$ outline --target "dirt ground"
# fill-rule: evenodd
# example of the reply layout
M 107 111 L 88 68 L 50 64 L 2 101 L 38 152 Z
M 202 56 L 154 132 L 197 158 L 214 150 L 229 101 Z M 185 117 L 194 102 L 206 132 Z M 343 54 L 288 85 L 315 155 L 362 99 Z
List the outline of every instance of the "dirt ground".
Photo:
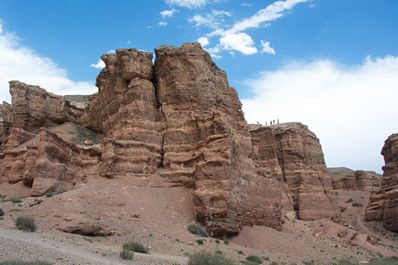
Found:
M 21 184 L 0 184 L 0 194 L 7 197 L 0 204 L 5 213 L 4 219 L 0 221 L 0 242 L 13 242 L 8 235 L 18 233 L 15 240 L 24 246 L 32 242 L 38 242 L 37 237 L 50 245 L 65 244 L 55 249 L 70 249 L 72 253 L 92 253 L 79 260 L 80 264 L 124 264 L 118 256 L 123 242 L 134 240 L 148 246 L 150 254 L 144 261 L 140 255 L 136 256 L 137 260 L 141 257 L 140 264 L 186 264 L 188 255 L 200 250 L 219 251 L 237 260 L 243 260 L 249 255 L 255 255 L 265 258 L 264 265 L 275 261 L 287 264 L 309 262 L 313 261 L 317 264 L 330 264 L 335 260 L 348 259 L 364 262 L 375 256 L 398 256 L 398 235 L 387 231 L 375 223 L 366 223 L 362 221 L 363 211 L 370 195 L 366 192 L 342 191 L 337 193 L 340 207 L 346 207 L 338 224 L 328 220 L 309 222 L 297 220 L 293 222 L 286 221 L 281 232 L 265 227 L 245 227 L 238 236 L 227 241 L 203 237 L 203 246 L 196 243 L 200 238 L 187 232 L 187 226 L 194 222 L 192 199 L 192 190 L 182 187 L 174 187 L 158 176 L 153 176 L 146 178 L 139 176 L 126 176 L 112 179 L 90 176 L 85 183 L 79 185 L 74 190 L 50 197 L 43 196 L 39 198 L 25 197 L 21 203 L 14 203 L 6 199 L 13 197 L 24 197 L 29 191 Z M 109 236 L 93 237 L 64 233 L 58 230 L 79 223 L 88 223 L 108 229 L 113 233 Z M 21 215 L 34 217 L 39 228 L 34 234 L 15 231 L 14 219 Z M 0 260 L 26 258 L 25 247 L 5 248 L 10 244 L 2 243 L 0 247 Z M 73 264 L 73 254 L 67 262 L 68 253 L 53 251 L 43 252 L 39 257 L 57 264 Z M 33 244 L 30 249 L 33 254 L 38 249 L 45 248 L 46 244 L 37 246 Z M 368 243 L 366 235 L 378 238 L 378 242 Z M 360 207 L 352 207 L 353 202 L 363 205 Z M 102 261 L 96 263 L 97 258 Z M 35 239 L 30 240 L 33 235 Z

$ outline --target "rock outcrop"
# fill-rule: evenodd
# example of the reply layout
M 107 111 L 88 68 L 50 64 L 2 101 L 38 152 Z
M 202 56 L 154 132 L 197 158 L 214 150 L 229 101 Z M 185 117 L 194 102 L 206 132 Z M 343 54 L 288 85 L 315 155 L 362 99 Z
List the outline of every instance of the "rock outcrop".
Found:
M 163 46 L 155 50 L 157 60 L 152 64 L 152 54 L 134 49 L 121 49 L 101 57 L 106 66 L 97 77 L 98 93 L 90 97 L 55 96 L 41 88 L 14 81 L 10 82 L 12 105 L 3 104 L 2 108 L 4 141 L 1 145 L 0 168 L 0 183 L 6 181 L 14 183 L 20 181 L 32 187 L 32 195 L 41 195 L 47 192 L 68 189 L 85 179 L 86 172 L 111 178 L 145 178 L 149 176 L 160 176 L 168 186 L 182 186 L 192 189 L 196 218 L 208 228 L 212 235 L 221 237 L 237 234 L 243 225 L 265 225 L 281 230 L 283 213 L 296 210 L 299 218 L 306 220 L 335 217 L 336 213 L 330 179 L 327 173 L 319 140 L 302 124 L 288 124 L 262 128 L 251 132 L 245 120 L 236 91 L 229 86 L 225 72 L 218 68 L 199 44 L 187 43 L 180 47 Z M 73 142 L 58 134 L 70 124 L 87 128 L 103 135 L 101 145 L 84 146 L 81 140 Z M 87 140 L 87 145 L 94 144 Z
M 286 183 L 292 200 L 292 205 L 297 214 L 298 218 L 304 220 L 314 220 L 322 218 L 332 218 L 337 216 L 337 207 L 330 177 L 327 172 L 322 149 L 318 138 L 304 125 L 300 123 L 286 123 L 262 127 L 251 130 L 255 158 L 263 169 L 268 171 L 267 173 L 273 175 L 280 181 Z M 289 208 L 289 203 L 283 203 Z
M 332 178 L 333 189 L 338 190 L 353 190 L 370 191 L 368 192 L 376 191 L 380 188 L 381 180 L 381 175 L 380 175 L 373 171 L 367 171 L 359 170 L 355 171 L 347 168 L 341 167 L 335 168 L 328 168 L 328 171 Z
M 71 189 L 76 183 L 84 181 L 85 176 L 82 169 L 95 165 L 99 162 L 100 154 L 100 150 L 94 147 L 86 148 L 81 147 L 68 143 L 64 141 L 56 135 L 45 129 L 41 129 L 39 133 L 28 140 L 23 142 L 15 148 L 10 148 L 3 152 L 0 162 L 0 183 L 5 182 L 15 183 L 21 181 L 27 186 L 32 188 L 32 196 L 41 196 L 48 192 L 54 192 Z M 13 130 L 22 130 L 17 128 Z
M 383 168 L 383 173 L 380 190 L 372 193 L 369 204 L 365 212 L 365 221 L 382 221 L 386 228 L 392 231 L 398 232 L 398 134 L 393 134 L 386 140 L 381 153 L 384 157 L 385 165 Z

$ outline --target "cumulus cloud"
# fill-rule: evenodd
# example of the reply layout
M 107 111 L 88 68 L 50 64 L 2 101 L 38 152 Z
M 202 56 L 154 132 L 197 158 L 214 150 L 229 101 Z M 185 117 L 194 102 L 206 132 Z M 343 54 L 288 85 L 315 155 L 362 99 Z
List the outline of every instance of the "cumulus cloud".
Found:
M 248 34 L 244 33 L 238 33 L 234 34 L 229 34 L 224 36 L 220 38 L 220 42 L 219 42 L 222 49 L 230 51 L 238 51 L 245 55 L 248 55 L 257 53 L 257 49 L 254 45 L 254 41 L 253 40 Z
M 204 37 L 200 37 L 197 41 L 200 43 L 202 47 L 204 47 L 208 45 L 209 43 L 209 42 L 208 38 Z
M 166 3 L 169 5 L 174 6 L 178 6 L 190 9 L 194 9 L 201 8 L 205 6 L 209 3 L 213 1 L 209 0 L 166 0 Z
M 160 13 L 163 18 L 168 17 L 172 17 L 176 12 L 176 10 L 174 9 L 169 9 L 171 10 L 166 10 L 160 11 Z
M 98 69 L 101 69 L 105 67 L 105 64 L 100 58 L 96 64 L 91 64 L 91 67 Z
M 157 24 L 160 26 L 167 26 L 168 24 L 168 23 L 164 21 L 161 21 Z
M 90 94 L 96 92 L 97 89 L 92 82 L 76 82 L 68 78 L 66 71 L 57 65 L 49 58 L 39 55 L 33 50 L 21 44 L 20 41 L 16 35 L 7 31 L 3 26 L 0 20 L 0 101 L 10 101 L 9 88 L 9 80 L 18 80 L 30 84 L 42 86 L 52 92 L 63 95 L 66 94 Z
M 265 41 L 261 40 L 261 47 L 262 45 L 261 53 L 267 53 L 275 55 L 275 50 L 271 47 L 270 46 L 270 42 Z
M 225 50 L 232 51 L 238 51 L 245 55 L 249 55 L 257 53 L 257 49 L 253 40 L 245 31 L 249 29 L 258 28 L 267 25 L 271 22 L 283 17 L 286 12 L 292 9 L 298 4 L 307 2 L 310 0 L 281 0 L 273 2 L 273 3 L 258 11 L 253 15 L 237 22 L 230 27 L 223 27 L 224 23 L 220 22 L 220 17 L 208 15 L 204 16 L 197 15 L 190 19 L 191 22 L 194 22 L 197 27 L 203 26 L 213 28 L 213 31 L 206 34 L 205 37 L 209 38 L 218 37 L 219 41 L 217 45 L 220 48 L 219 51 Z M 261 41 L 262 47 L 261 52 L 275 54 L 275 50 L 270 47 L 270 43 L 266 41 Z M 234 41 L 238 38 L 244 38 L 245 43 L 240 45 L 223 45 L 221 41 L 229 40 Z
M 292 62 L 278 70 L 260 73 L 258 78 L 251 80 L 247 83 L 253 92 L 253 96 L 242 101 L 246 119 L 253 123 L 258 121 L 263 123 L 272 119 L 279 119 L 284 122 L 293 121 L 299 121 L 308 125 L 311 130 L 315 132 L 320 139 L 328 166 L 345 166 L 357 169 L 368 169 L 380 171 L 383 162 L 380 151 L 386 138 L 392 133 L 398 132 L 396 100 L 398 96 L 398 57 L 387 56 L 383 58 L 372 59 L 368 58 L 361 64 L 355 67 L 346 67 L 330 60 L 316 60 L 308 63 Z

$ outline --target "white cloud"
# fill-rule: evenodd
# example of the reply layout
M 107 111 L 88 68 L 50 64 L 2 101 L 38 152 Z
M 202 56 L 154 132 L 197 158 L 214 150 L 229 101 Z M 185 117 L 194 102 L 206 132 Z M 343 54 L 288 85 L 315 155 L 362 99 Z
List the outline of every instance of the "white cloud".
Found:
M 209 41 L 207 37 L 200 37 L 197 41 L 202 45 L 200 46 L 204 47 L 208 45 L 209 43 Z
M 234 34 L 228 34 L 220 38 L 220 44 L 223 50 L 233 51 L 235 50 L 240 52 L 245 55 L 249 55 L 257 53 L 257 49 L 254 45 L 254 41 L 253 40 L 248 34 L 244 33 L 238 33 Z
M 91 64 L 91 67 L 98 69 L 101 69 L 105 67 L 105 64 L 100 58 L 96 64 Z
M 223 10 L 213 10 L 205 15 L 201 15 L 197 14 L 190 18 L 189 21 L 190 22 L 195 24 L 195 27 L 208 27 L 214 29 L 218 29 L 223 23 L 224 25 L 224 17 L 231 17 L 231 13 Z
M 284 14 L 284 12 L 290 10 L 296 6 L 297 4 L 307 2 L 308 0 L 283 0 L 277 1 L 269 5 L 265 8 L 258 11 L 252 16 L 248 18 L 244 19 L 233 25 L 230 29 L 226 31 L 226 34 L 241 32 L 251 28 L 257 28 L 267 23 L 275 20 L 281 18 Z
M 398 57 L 389 56 L 384 58 L 372 59 L 366 59 L 362 64 L 355 67 L 348 68 L 329 60 L 318 60 L 306 63 L 294 62 L 286 65 L 278 70 L 261 73 L 257 79 L 248 81 L 254 96 L 248 99 L 242 100 L 244 112 L 248 121 L 254 123 L 278 118 L 281 122 L 298 121 L 308 125 L 311 130 L 315 132 L 320 139 L 328 166 L 345 166 L 357 169 L 368 169 L 380 171 L 383 162 L 380 151 L 386 138 L 391 134 L 398 131 L 396 99 L 398 98 Z
M 249 29 L 256 28 L 267 25 L 271 22 L 280 18 L 284 15 L 286 11 L 293 9 L 298 4 L 307 2 L 311 0 L 279 0 L 258 11 L 252 16 L 239 21 L 228 28 L 223 27 L 224 23 L 220 23 L 219 20 L 210 14 L 205 16 L 197 15 L 191 18 L 189 22 L 194 22 L 197 27 L 205 26 L 208 27 L 213 28 L 213 31 L 206 34 L 205 37 L 210 38 L 215 37 L 219 37 L 219 41 L 217 45 L 220 48 L 219 51 L 226 50 L 231 51 L 235 50 L 240 52 L 245 55 L 249 55 L 257 53 L 257 49 L 252 38 L 245 31 Z M 262 40 L 262 52 L 275 54 L 275 50 L 270 47 L 270 43 Z M 220 42 L 225 39 L 233 41 L 235 45 L 225 45 Z M 238 38 L 243 38 L 246 42 L 240 45 L 234 42 Z M 250 39 L 252 43 L 248 43 Z M 212 56 L 216 55 L 215 52 Z M 239 49 L 235 49 L 236 46 Z
M 54 93 L 63 95 L 66 94 L 90 94 L 96 92 L 97 89 L 92 82 L 76 82 L 69 79 L 66 71 L 58 66 L 50 59 L 40 55 L 31 49 L 22 45 L 16 35 L 3 28 L 3 24 L 0 22 L 0 95 L 0 100 L 10 101 L 9 88 L 8 82 L 11 80 L 18 80 L 29 84 L 38 85 L 43 87 Z
M 174 6 L 178 6 L 186 8 L 193 9 L 201 8 L 207 5 L 209 3 L 213 1 L 209 0 L 166 0 L 166 3 L 169 5 Z
M 176 10 L 174 9 L 169 9 L 171 10 L 166 10 L 160 11 L 160 13 L 163 18 L 168 17 L 172 17 L 176 12 Z
M 275 50 L 271 47 L 270 46 L 270 42 L 265 41 L 261 40 L 261 42 L 262 48 L 261 53 L 267 53 L 275 55 Z
M 161 21 L 157 24 L 160 26 L 167 26 L 168 24 L 168 23 L 164 21 Z

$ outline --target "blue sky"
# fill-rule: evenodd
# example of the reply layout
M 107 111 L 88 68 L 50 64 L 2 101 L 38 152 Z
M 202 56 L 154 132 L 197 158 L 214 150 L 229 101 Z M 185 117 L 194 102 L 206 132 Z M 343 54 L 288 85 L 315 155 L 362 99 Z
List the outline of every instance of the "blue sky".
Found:
M 247 0 L 175 0 L 141 1 L 69 0 L 65 1 L 49 0 L 34 1 L 26 0 L 0 0 L 0 100 L 9 100 L 7 80 L 15 79 L 40 85 L 51 91 L 61 94 L 91 92 L 99 69 L 91 66 L 97 63 L 101 54 L 118 48 L 133 47 L 150 51 L 161 45 L 178 45 L 200 39 L 212 55 L 216 63 L 228 73 L 230 84 L 236 88 L 242 100 L 247 120 L 254 122 L 278 118 L 282 121 L 301 121 L 307 124 L 320 138 L 324 148 L 327 164 L 333 166 L 347 166 L 356 169 L 371 169 L 379 171 L 383 162 L 379 153 L 387 135 L 398 131 L 396 119 L 398 115 L 392 100 L 397 95 L 398 57 L 398 0 L 268 0 L 261 1 Z

